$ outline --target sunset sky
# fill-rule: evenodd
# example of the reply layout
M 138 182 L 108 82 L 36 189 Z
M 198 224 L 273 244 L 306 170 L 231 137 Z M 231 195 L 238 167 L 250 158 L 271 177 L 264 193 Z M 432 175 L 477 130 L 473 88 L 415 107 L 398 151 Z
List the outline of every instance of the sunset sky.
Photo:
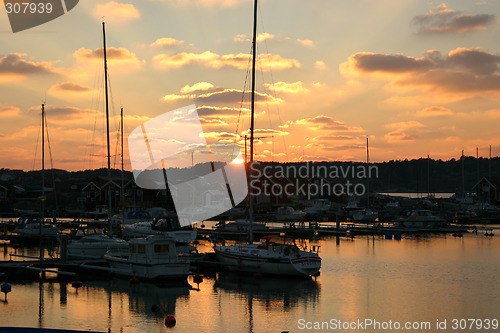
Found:
M 488 156 L 490 144 L 496 157 L 500 149 L 500 1 L 465 1 L 431 2 L 418 0 L 360 0 L 346 1 L 324 0 L 261 0 L 259 5 L 256 137 L 267 136 L 256 143 L 256 159 L 269 161 L 336 160 L 365 161 L 366 136 L 370 138 L 370 161 L 428 157 L 439 159 L 459 158 L 463 149 L 466 155 Z M 242 146 L 249 127 L 248 93 L 242 108 L 243 90 L 249 90 L 248 66 L 251 43 L 253 0 L 141 0 L 93 1 L 83 0 L 65 15 L 48 23 L 22 32 L 12 33 L 4 7 L 0 11 L 0 168 L 40 169 L 39 157 L 40 105 L 46 103 L 53 167 L 74 170 L 105 167 L 102 44 L 102 21 L 106 21 L 112 116 L 112 154 L 115 155 L 120 107 L 124 108 L 126 134 L 147 120 L 192 103 L 198 107 L 208 141 L 238 141 Z

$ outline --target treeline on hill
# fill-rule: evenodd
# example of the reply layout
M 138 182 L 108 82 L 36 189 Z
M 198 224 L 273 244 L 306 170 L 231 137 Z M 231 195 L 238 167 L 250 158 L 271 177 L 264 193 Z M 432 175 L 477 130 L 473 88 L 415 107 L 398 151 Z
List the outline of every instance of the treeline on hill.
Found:
M 423 158 L 410 160 L 395 160 L 379 163 L 371 163 L 378 167 L 378 178 L 370 178 L 370 189 L 374 192 L 457 192 L 461 191 L 463 181 L 465 190 L 469 190 L 483 177 L 500 177 L 500 157 L 489 159 L 485 158 L 465 157 L 458 160 L 453 159 L 446 161 Z M 107 168 L 71 172 L 57 169 L 47 170 L 45 176 L 47 186 L 51 186 L 53 179 L 59 182 L 85 183 L 97 177 L 108 177 Z M 7 184 L 22 186 L 40 184 L 41 180 L 41 171 L 27 171 L 1 168 L 0 173 L 0 184 Z M 314 165 L 326 165 L 328 169 L 333 166 L 364 165 L 359 162 L 315 162 Z M 269 164 L 276 165 L 299 167 L 305 163 L 274 163 Z M 121 170 L 111 169 L 113 179 L 119 179 L 121 175 Z M 133 178 L 131 171 L 125 171 L 125 180 L 127 181 Z M 263 162 L 262 166 L 268 164 Z M 314 164 L 309 161 L 309 165 Z

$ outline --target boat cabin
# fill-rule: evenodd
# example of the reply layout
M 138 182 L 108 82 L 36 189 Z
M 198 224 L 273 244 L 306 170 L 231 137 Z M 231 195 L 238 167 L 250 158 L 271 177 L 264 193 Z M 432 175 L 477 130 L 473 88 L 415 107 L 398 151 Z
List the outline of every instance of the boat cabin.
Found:
M 261 244 L 259 244 L 257 248 L 260 249 L 269 249 L 270 247 L 271 246 L 275 248 L 281 246 L 296 247 L 296 245 L 293 237 L 289 236 L 273 235 L 268 235 L 270 236 L 265 236 L 260 239 Z
M 161 236 L 156 235 L 154 236 L 149 236 L 145 238 L 140 238 L 129 240 L 129 260 L 135 261 L 154 262 L 167 259 L 177 259 L 177 253 L 175 245 L 175 240 L 173 237 L 161 235 Z

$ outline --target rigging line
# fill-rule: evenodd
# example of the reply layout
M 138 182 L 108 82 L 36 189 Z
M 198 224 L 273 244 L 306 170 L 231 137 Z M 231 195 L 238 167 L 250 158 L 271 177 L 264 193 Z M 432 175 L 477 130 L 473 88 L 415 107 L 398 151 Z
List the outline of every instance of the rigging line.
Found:
M 37 157 L 38 147 L 40 139 L 41 134 L 40 131 L 37 131 L 37 138 L 34 151 L 35 151 L 32 166 L 32 170 L 35 170 L 35 166 Z
M 283 145 L 285 152 L 286 160 L 288 163 L 289 159 L 287 148 L 286 140 L 284 135 L 281 135 L 283 141 Z M 282 120 L 281 117 L 279 103 L 276 107 L 278 115 L 279 125 L 279 126 L 283 126 L 284 125 Z M 261 19 L 260 22 L 262 29 L 262 31 L 265 31 L 263 16 L 261 11 L 261 7 L 259 6 L 258 8 Z M 269 73 L 271 78 L 271 83 L 273 87 L 275 83 L 275 82 L 272 68 L 270 65 L 269 69 Z M 264 42 L 265 49 L 267 54 L 269 54 L 267 39 L 265 39 Z M 275 91 L 271 90 L 272 91 L 271 96 L 273 96 L 273 98 L 277 99 L 277 96 Z M 263 75 L 263 71 L 261 71 L 262 76 Z M 269 108 L 268 104 L 267 107 Z
M 119 128 L 115 103 L 114 102 L 114 98 L 110 73 L 109 74 L 109 69 L 108 72 L 108 87 L 109 95 L 111 103 L 112 117 L 115 126 L 116 138 L 115 151 L 113 163 L 113 168 L 117 169 L 116 168 L 116 167 L 118 152 L 120 136 L 119 131 L 116 130 L 117 129 Z
M 49 135 L 48 123 L 47 122 L 46 114 L 45 113 L 44 118 L 45 128 L 49 153 L 49 157 L 50 161 L 51 169 L 52 182 L 54 198 L 55 202 L 55 208 L 57 212 L 58 210 L 58 203 L 57 196 L 55 188 L 55 178 L 53 160 Z
M 247 64 L 247 68 L 242 93 L 242 97 L 240 103 L 240 109 L 238 115 L 238 119 L 235 132 L 234 141 L 234 145 L 236 146 L 237 139 L 238 135 L 239 127 L 241 119 L 241 115 L 244 103 L 245 95 L 248 85 L 248 79 L 250 71 L 251 63 L 251 56 L 250 56 Z
M 94 93 L 90 104 L 92 110 L 98 111 L 94 115 L 94 123 L 92 127 L 92 117 L 88 117 L 88 127 L 89 131 L 86 135 L 86 149 L 85 158 L 88 168 L 88 169 L 92 169 L 94 159 L 93 157 L 93 153 L 96 148 L 96 136 L 97 120 L 101 104 L 100 101 L 103 99 L 102 90 L 103 89 L 97 88 Z M 93 81 L 93 87 L 101 87 L 103 84 L 102 80 L 103 74 L 103 70 L 101 64 L 103 60 L 103 52 L 100 56 L 99 62 L 96 62 L 94 68 L 93 73 L 95 73 Z M 99 34 L 100 38 L 98 46 L 103 44 L 102 36 L 103 35 Z M 91 141 L 89 141 L 89 137 L 91 137 Z M 96 48 L 99 49 L 99 46 Z

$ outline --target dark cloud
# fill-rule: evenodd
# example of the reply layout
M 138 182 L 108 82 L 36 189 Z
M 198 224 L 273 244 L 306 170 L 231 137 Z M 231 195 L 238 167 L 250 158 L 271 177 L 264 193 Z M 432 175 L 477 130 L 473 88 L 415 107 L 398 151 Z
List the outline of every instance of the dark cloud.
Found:
M 82 109 L 75 107 L 49 107 L 44 108 L 48 118 L 53 122 L 62 122 L 83 119 L 90 116 L 93 116 L 100 113 L 98 111 L 90 109 Z M 29 110 L 34 111 L 40 112 L 40 107 L 34 107 Z
M 364 52 L 360 52 L 350 57 L 349 61 L 356 66 L 357 70 L 365 72 L 376 72 L 399 73 L 413 72 L 427 70 L 433 67 L 434 65 L 433 61 L 428 58 L 417 58 L 406 56 L 400 54 L 392 55 L 381 54 Z
M 500 75 L 499 70 L 500 56 L 477 48 L 458 48 L 451 51 L 445 56 L 434 50 L 428 51 L 424 57 L 418 58 L 401 55 L 391 55 L 361 52 L 349 57 L 349 61 L 341 65 L 344 74 L 364 74 L 381 73 L 394 76 L 394 84 L 398 86 L 419 86 L 424 87 L 430 91 L 453 92 L 468 92 L 472 93 L 496 91 L 500 93 Z
M 415 16 L 411 22 L 418 28 L 418 33 L 463 33 L 471 31 L 484 30 L 487 26 L 496 23 L 496 16 L 491 14 L 463 14 L 460 12 L 452 9 L 448 9 L 445 4 L 443 4 L 434 8 L 426 14 Z
M 11 53 L 6 56 L 0 58 L 0 75 L 4 74 L 25 75 L 23 76 L 34 74 L 56 74 L 48 63 L 40 62 L 39 63 L 35 62 L 28 61 L 24 59 L 25 55 L 16 53 Z
M 500 56 L 485 52 L 477 48 L 472 49 L 460 48 L 449 53 L 446 61 L 448 65 L 456 67 L 461 67 L 472 72 L 476 74 L 491 74 L 497 72 L 498 68 L 498 64 L 500 61 Z
M 91 88 L 74 83 L 70 82 L 63 82 L 65 83 L 58 84 L 54 86 L 54 88 L 61 91 L 80 92 L 88 92 L 92 90 Z

